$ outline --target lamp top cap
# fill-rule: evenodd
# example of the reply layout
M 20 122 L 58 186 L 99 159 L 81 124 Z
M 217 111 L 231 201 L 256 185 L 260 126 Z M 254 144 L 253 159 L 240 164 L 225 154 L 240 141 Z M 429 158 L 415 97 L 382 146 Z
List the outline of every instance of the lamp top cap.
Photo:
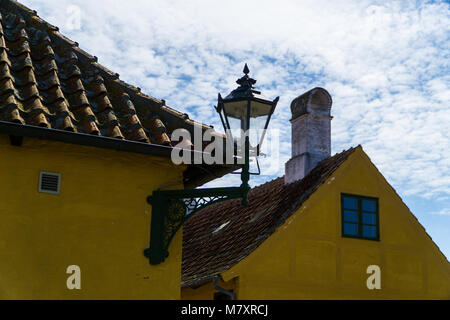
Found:
M 256 82 L 256 80 L 249 77 L 248 74 L 250 71 L 246 62 L 243 70 L 244 76 L 237 80 L 236 83 L 240 85 L 242 87 L 247 87 L 252 88 L 253 86 Z
M 224 98 L 223 99 L 219 93 L 218 99 L 219 101 L 219 105 L 224 102 L 232 102 L 251 99 L 254 100 L 258 100 L 263 103 L 270 104 L 275 104 L 279 100 L 277 99 L 273 101 L 269 99 L 262 95 L 260 91 L 256 90 L 253 86 L 256 82 L 256 80 L 249 77 L 248 72 L 249 74 L 249 69 L 246 63 L 243 70 L 244 75 L 235 82 L 240 85 Z

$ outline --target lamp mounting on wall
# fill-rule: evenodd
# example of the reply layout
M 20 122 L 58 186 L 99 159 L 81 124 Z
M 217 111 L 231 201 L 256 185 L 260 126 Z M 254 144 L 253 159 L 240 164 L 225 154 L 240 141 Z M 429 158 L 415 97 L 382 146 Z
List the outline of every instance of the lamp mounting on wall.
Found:
M 144 250 L 144 254 L 149 260 L 152 265 L 159 264 L 163 262 L 169 254 L 168 249 L 172 239 L 187 219 L 203 208 L 214 203 L 231 199 L 242 198 L 242 205 L 248 205 L 249 179 L 249 162 L 250 150 L 253 155 L 258 156 L 269 122 L 280 97 L 273 100 L 268 99 L 253 87 L 257 80 L 249 78 L 249 69 L 246 63 L 244 69 L 244 76 L 236 81 L 239 86 L 223 99 L 219 92 L 216 110 L 219 114 L 222 123 L 227 136 L 227 140 L 243 149 L 244 161 L 241 173 L 241 185 L 237 187 L 207 188 L 188 190 L 156 190 L 147 198 L 147 202 L 152 205 L 152 213 L 150 247 Z M 240 131 L 239 138 L 232 135 L 235 131 Z M 261 134 L 249 134 L 250 129 Z

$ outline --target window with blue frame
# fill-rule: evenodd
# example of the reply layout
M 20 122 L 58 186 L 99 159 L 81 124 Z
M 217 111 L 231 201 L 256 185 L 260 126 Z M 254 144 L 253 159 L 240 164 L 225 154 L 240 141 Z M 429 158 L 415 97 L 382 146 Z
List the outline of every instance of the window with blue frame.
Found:
M 379 221 L 378 200 L 377 198 L 355 195 L 345 194 L 341 194 L 342 224 L 342 236 L 347 237 L 374 240 L 379 240 Z

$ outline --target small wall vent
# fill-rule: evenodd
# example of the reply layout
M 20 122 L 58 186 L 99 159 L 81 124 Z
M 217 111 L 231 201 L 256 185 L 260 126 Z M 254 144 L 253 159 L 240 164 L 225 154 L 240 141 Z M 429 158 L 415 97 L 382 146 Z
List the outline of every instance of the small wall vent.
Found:
M 60 182 L 61 174 L 57 173 L 45 172 L 40 172 L 39 183 L 39 189 L 38 191 L 43 193 L 58 194 L 60 193 Z

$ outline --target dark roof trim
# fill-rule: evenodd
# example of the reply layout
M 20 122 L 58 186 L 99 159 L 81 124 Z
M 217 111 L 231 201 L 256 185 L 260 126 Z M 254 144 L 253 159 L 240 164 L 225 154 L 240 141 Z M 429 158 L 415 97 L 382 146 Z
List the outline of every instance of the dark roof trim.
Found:
M 182 282 L 181 284 L 181 288 L 187 288 L 196 289 L 208 283 L 213 282 L 214 278 L 216 275 L 220 275 L 220 273 L 216 273 L 216 274 L 203 278 L 201 278 L 201 279 L 188 282 Z
M 174 147 L 139 142 L 130 140 L 123 140 L 102 136 L 98 136 L 55 129 L 51 128 L 47 128 L 9 122 L 0 121 L 0 134 L 8 134 L 12 138 L 11 142 L 18 141 L 17 137 L 30 137 L 47 140 L 101 148 L 156 156 L 170 158 L 173 149 L 179 149 Z M 200 165 L 189 165 L 184 175 L 184 180 L 185 188 L 195 188 L 240 168 L 242 166 L 236 165 L 209 165 L 204 164 Z M 183 149 L 183 152 L 189 152 L 193 158 L 195 153 L 205 153 L 200 151 Z M 20 145 L 22 142 L 18 142 L 14 145 Z
M 102 136 L 98 136 L 55 129 L 51 129 L 2 121 L 0 121 L 0 133 L 16 136 L 32 137 L 41 139 L 95 147 L 135 153 L 145 154 L 163 157 L 170 158 L 173 147 L 145 143 L 129 140 L 123 140 Z M 195 151 L 185 150 L 188 152 L 198 152 L 200 151 Z
M 184 185 L 186 189 L 191 189 L 199 187 L 208 182 L 222 177 L 225 175 L 240 169 L 242 168 L 242 165 L 234 164 L 235 165 L 219 164 L 208 165 L 206 164 L 197 165 L 192 163 L 184 172 Z

